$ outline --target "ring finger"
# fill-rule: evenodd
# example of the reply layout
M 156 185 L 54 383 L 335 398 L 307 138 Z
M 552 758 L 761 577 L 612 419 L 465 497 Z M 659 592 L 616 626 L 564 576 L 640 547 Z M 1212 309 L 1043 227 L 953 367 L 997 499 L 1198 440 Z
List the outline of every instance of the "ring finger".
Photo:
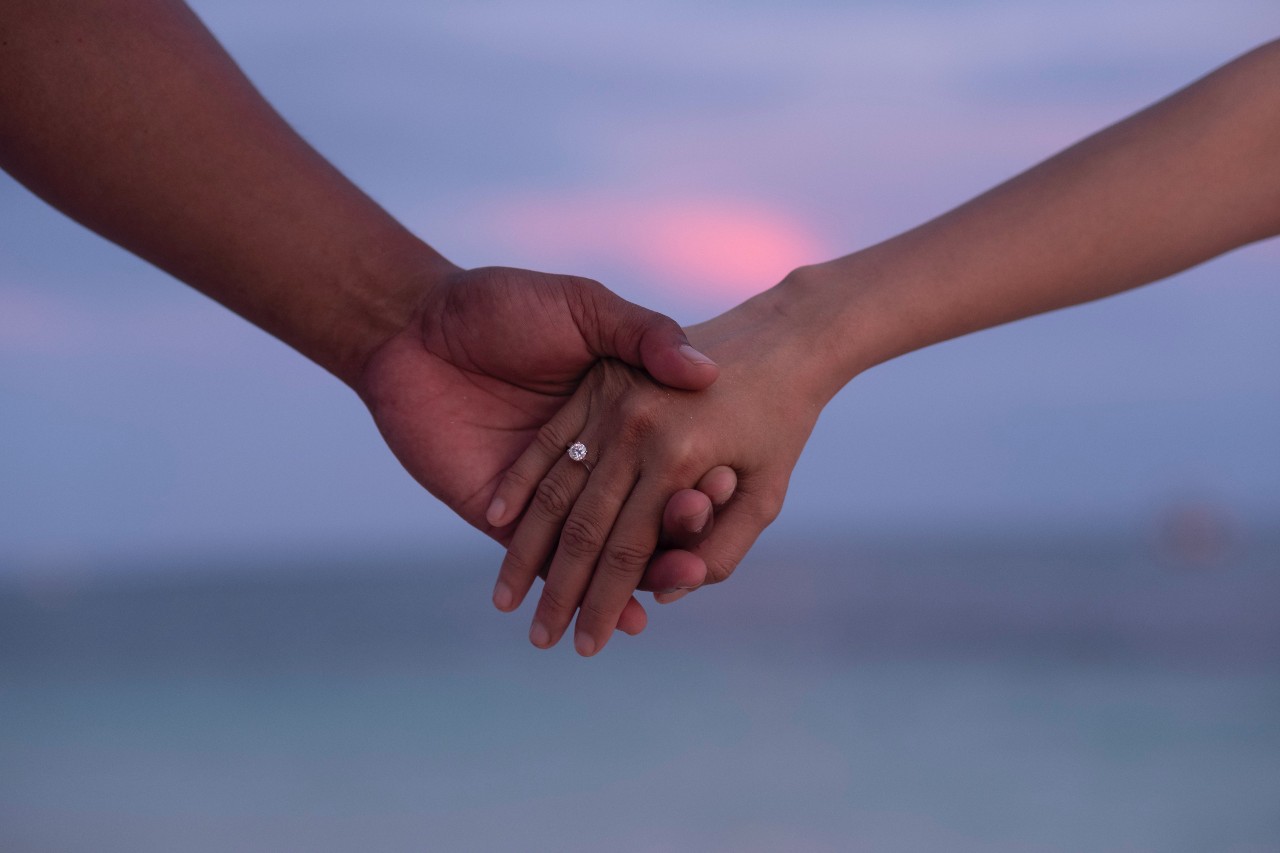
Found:
M 624 464 L 611 464 L 606 460 L 593 472 L 561 528 L 557 546 L 546 579 L 530 632 L 531 642 L 542 647 L 554 645 L 564 633 L 592 579 L 606 542 L 635 482 L 636 473 Z

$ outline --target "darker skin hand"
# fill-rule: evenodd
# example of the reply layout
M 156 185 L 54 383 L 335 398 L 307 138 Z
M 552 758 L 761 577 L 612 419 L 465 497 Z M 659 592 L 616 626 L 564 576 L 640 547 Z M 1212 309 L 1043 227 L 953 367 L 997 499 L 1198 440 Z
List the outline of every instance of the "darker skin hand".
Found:
M 683 333 L 674 322 L 620 299 L 594 281 L 502 267 L 448 273 L 430 286 L 412 322 L 373 353 L 356 385 L 387 444 L 414 479 L 468 522 L 504 545 L 508 545 L 520 515 L 490 504 L 502 475 L 537 436 L 540 428 L 557 413 L 600 357 L 612 355 L 645 367 L 655 378 L 677 387 L 698 391 L 714 382 L 718 370 L 706 360 L 682 356 Z M 687 546 L 709 530 L 712 497 L 688 489 L 672 498 L 665 531 L 669 544 Z M 672 550 L 656 559 L 642 588 L 661 591 L 697 587 L 705 577 L 705 563 L 686 551 Z M 733 491 L 732 472 L 719 471 L 698 484 L 719 503 Z M 632 598 L 617 625 L 630 634 L 643 629 L 646 619 L 642 607 Z M 494 602 L 503 610 L 516 606 L 498 591 Z

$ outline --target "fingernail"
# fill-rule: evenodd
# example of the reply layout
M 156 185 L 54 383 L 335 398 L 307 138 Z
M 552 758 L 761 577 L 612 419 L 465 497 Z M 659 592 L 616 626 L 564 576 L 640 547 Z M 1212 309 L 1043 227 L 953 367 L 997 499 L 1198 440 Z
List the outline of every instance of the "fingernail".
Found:
M 513 594 L 511 589 L 506 583 L 499 581 L 495 586 L 492 599 L 494 604 L 499 610 L 505 611 L 510 610 L 513 602 Z
M 579 632 L 575 637 L 575 648 L 579 655 L 586 657 L 593 655 L 596 650 L 596 644 L 594 639 L 586 632 Z
M 688 344 L 684 344 L 679 347 L 680 353 L 689 361 L 696 364 L 715 365 L 714 361 Z
M 500 526 L 506 507 L 505 501 L 500 497 L 495 497 L 491 503 L 486 513 L 486 518 L 489 524 L 496 527 Z
M 529 637 L 532 644 L 540 648 L 546 648 L 550 641 L 550 635 L 548 630 L 541 622 L 535 621 L 531 628 Z
M 686 596 L 691 590 L 686 589 L 668 593 L 658 593 L 654 595 L 654 599 L 660 604 L 667 604 L 672 603 Z
M 690 531 L 695 534 L 700 533 L 704 530 L 711 517 L 711 511 L 709 507 L 697 516 L 690 518 Z

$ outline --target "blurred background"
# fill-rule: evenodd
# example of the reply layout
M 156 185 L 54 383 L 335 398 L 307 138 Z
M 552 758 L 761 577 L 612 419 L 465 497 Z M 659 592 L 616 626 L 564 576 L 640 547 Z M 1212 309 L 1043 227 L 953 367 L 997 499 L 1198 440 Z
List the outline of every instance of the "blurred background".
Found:
M 0 175 L 0 849 L 11 850 L 1280 850 L 1280 244 L 1258 244 L 1144 290 L 934 347 L 860 376 L 827 410 L 793 478 L 786 509 L 730 583 L 651 610 L 650 631 L 583 662 L 567 646 L 540 653 L 525 641 L 531 607 L 503 617 L 487 602 L 501 552 L 419 489 L 397 466 L 353 394 L 281 344 L 64 218 Z M 206 0 L 192 4 L 273 103 L 324 155 L 453 261 L 580 273 L 688 323 L 704 319 L 775 283 L 793 267 L 850 252 L 925 220 L 1280 33 L 1280 7 L 1263 0 L 1084 2 L 658 3 Z

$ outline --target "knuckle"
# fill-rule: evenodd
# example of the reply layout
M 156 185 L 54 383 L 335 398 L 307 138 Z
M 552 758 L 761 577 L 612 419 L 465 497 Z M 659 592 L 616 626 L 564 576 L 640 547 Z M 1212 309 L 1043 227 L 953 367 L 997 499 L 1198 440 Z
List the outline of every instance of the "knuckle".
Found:
M 558 586 L 551 584 L 544 584 L 538 608 L 539 615 L 548 621 L 556 622 L 565 621 L 568 615 L 571 615 L 577 604 L 576 600 L 571 602 L 569 596 Z
M 674 461 L 688 465 L 693 465 L 695 460 L 702 454 L 698 439 L 687 432 L 670 433 L 666 438 L 667 453 Z
M 561 276 L 566 285 L 576 289 L 587 295 L 592 296 L 599 295 L 608 291 L 602 283 L 594 279 L 583 276 L 571 274 L 565 274 Z
M 780 504 L 760 504 L 754 511 L 753 515 L 758 522 L 761 528 L 771 525 L 776 519 L 780 513 Z
M 784 493 L 768 491 L 754 495 L 747 509 L 752 519 L 763 529 L 776 520 L 780 513 L 784 502 Z
M 514 487 L 521 490 L 528 488 L 531 484 L 532 477 L 518 466 L 512 466 L 505 474 L 502 481 L 502 485 L 508 488 Z
M 608 579 L 622 581 L 634 581 L 642 574 L 652 555 L 653 548 L 644 544 L 630 541 L 609 542 L 605 547 L 603 558 L 597 571 L 603 574 Z
M 552 457 L 557 456 L 566 449 L 560 433 L 553 422 L 549 422 L 538 429 L 534 440 L 541 452 Z
M 591 325 L 595 328 L 599 328 L 599 302 L 610 292 L 599 282 L 585 277 L 570 275 L 559 276 L 561 284 L 561 292 L 580 321 Z
M 659 408 L 656 400 L 650 394 L 628 394 L 619 402 L 618 407 L 621 423 L 621 434 L 624 440 L 640 440 L 652 434 L 658 428 Z
M 686 439 L 682 439 L 677 442 L 676 446 L 672 448 L 665 466 L 677 480 L 682 487 L 695 488 L 701 477 L 706 472 L 706 455 L 700 451 L 695 442 Z
M 780 494 L 777 494 L 767 497 L 763 509 L 763 515 L 766 525 L 770 524 L 777 519 L 781 513 L 784 502 L 784 496 Z
M 734 557 L 728 557 L 719 559 L 709 560 L 707 564 L 707 572 L 704 584 L 718 584 L 729 578 L 737 567 L 740 558 Z
M 572 505 L 572 498 L 566 485 L 552 476 L 547 476 L 537 486 L 534 505 L 545 519 L 558 520 L 564 516 Z
M 509 550 L 500 569 L 501 576 L 525 579 L 532 579 L 537 573 L 537 568 L 522 554 Z
M 601 525 L 594 520 L 581 515 L 574 515 L 567 520 L 561 532 L 560 543 L 561 548 L 569 557 L 579 559 L 593 557 L 599 554 L 604 540 L 604 533 Z
M 678 430 L 665 429 L 661 431 L 660 440 L 654 443 L 659 445 L 653 453 L 653 457 L 659 468 L 684 485 L 690 485 L 706 472 L 707 466 L 705 456 L 698 440 Z
M 607 609 L 593 598 L 587 598 L 582 602 L 578 617 L 579 626 L 588 628 L 600 625 L 607 625 L 611 628 L 616 624 L 619 614 L 612 609 Z

